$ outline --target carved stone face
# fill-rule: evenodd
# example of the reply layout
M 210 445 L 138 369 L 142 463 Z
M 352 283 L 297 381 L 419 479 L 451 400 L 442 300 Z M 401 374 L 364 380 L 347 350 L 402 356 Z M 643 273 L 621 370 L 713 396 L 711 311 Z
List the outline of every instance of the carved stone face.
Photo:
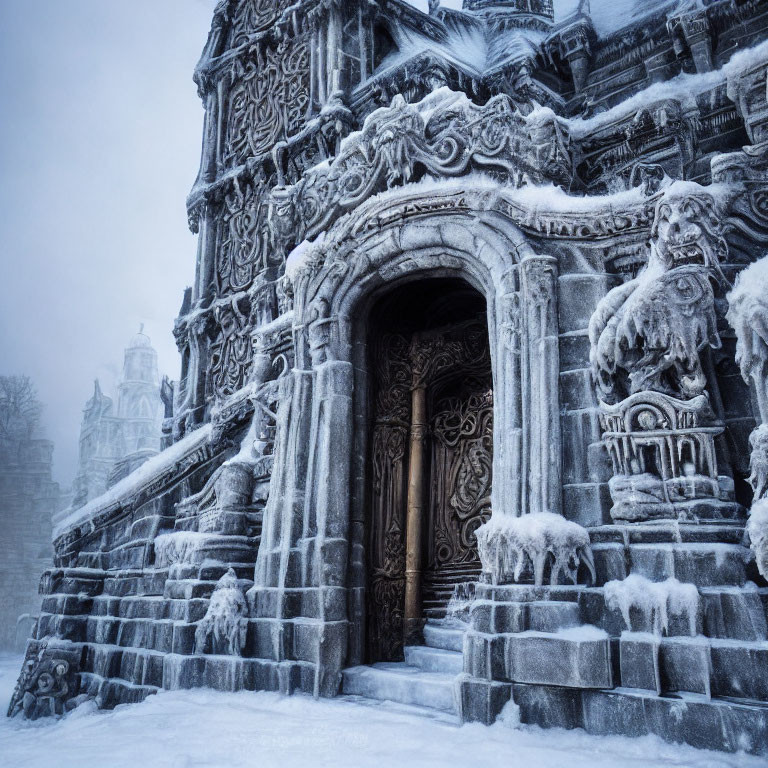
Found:
M 658 204 L 653 229 L 653 233 L 656 244 L 657 256 L 661 259 L 666 270 L 689 265 L 696 265 L 711 269 L 719 270 L 720 263 L 725 254 L 725 245 L 713 198 L 704 192 L 703 194 L 688 194 L 668 195 Z

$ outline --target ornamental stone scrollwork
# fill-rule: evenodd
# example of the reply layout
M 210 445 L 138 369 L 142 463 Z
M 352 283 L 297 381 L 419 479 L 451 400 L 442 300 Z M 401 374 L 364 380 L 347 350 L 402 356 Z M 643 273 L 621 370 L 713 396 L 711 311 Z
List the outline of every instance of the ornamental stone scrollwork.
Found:
M 601 402 L 603 436 L 615 466 L 611 486 L 614 519 L 635 521 L 660 517 L 688 519 L 734 517 L 741 509 L 731 501 L 731 491 L 719 476 L 715 456 L 715 439 L 725 431 L 710 408 L 700 353 L 705 347 L 720 348 L 711 279 L 724 280 L 720 266 L 728 253 L 714 198 L 697 185 L 675 184 L 667 188 L 657 203 L 648 263 L 637 278 L 613 289 L 600 301 L 589 325 L 593 379 Z
M 10 718 L 22 712 L 26 719 L 35 719 L 48 716 L 62 715 L 77 705 L 77 680 L 79 653 L 69 648 L 59 647 L 47 640 L 31 641 L 27 649 L 26 657 L 7 712 Z
M 229 42 L 229 47 L 234 48 L 246 43 L 253 34 L 268 28 L 291 3 L 290 0 L 239 0 L 235 9 L 231 14 L 231 20 Z
M 268 235 L 266 231 L 266 203 L 263 197 L 255 191 L 254 185 L 248 184 L 243 187 L 235 181 L 230 192 L 224 196 L 224 209 L 221 219 L 224 233 L 218 250 L 216 274 L 218 295 L 245 290 L 252 283 L 255 273 L 265 265 L 268 242 Z
M 275 50 L 257 45 L 255 57 L 245 61 L 237 60 L 233 63 L 231 75 L 234 84 L 230 90 L 224 149 L 224 164 L 230 167 L 241 165 L 249 158 L 262 156 L 270 152 L 276 143 L 290 136 L 302 127 L 309 105 L 309 40 L 284 38 Z
M 515 107 L 509 97 L 502 95 L 493 98 L 484 106 L 476 106 L 466 97 L 443 87 L 416 105 L 407 104 L 401 96 L 395 96 L 390 106 L 375 111 L 367 118 L 361 131 L 346 138 L 337 157 L 330 163 L 319 166 L 305 174 L 298 186 L 274 190 L 269 219 L 278 237 L 291 233 L 293 243 L 315 237 L 341 215 L 382 190 L 417 180 L 424 172 L 442 177 L 460 176 L 474 169 L 488 169 L 514 187 L 520 187 L 528 183 L 571 183 L 573 178 L 570 140 L 565 126 L 549 109 L 539 108 L 526 117 Z
M 213 395 L 218 398 L 226 397 L 238 391 L 245 384 L 252 355 L 251 327 L 247 313 L 242 311 L 237 297 L 233 297 L 231 301 L 214 307 L 214 317 L 218 333 L 211 345 L 210 356 L 210 379 Z

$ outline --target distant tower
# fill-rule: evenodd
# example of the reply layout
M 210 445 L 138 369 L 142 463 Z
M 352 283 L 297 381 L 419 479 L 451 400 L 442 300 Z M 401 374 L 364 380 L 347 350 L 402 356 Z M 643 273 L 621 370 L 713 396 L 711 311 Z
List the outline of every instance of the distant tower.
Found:
M 78 469 L 73 486 L 72 508 L 76 509 L 99 495 L 160 451 L 161 427 L 163 416 L 163 405 L 160 397 L 157 355 L 148 336 L 143 334 L 143 324 L 139 331 L 130 341 L 125 350 L 123 369 L 118 386 L 116 409 L 112 398 L 104 395 L 97 379 L 94 386 L 94 393 L 85 406 L 81 427 Z

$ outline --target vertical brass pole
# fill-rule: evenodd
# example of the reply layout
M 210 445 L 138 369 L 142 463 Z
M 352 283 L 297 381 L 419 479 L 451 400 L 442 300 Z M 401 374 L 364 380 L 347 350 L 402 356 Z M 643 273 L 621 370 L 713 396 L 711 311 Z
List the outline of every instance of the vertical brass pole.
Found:
M 410 434 L 410 445 L 406 529 L 405 600 L 404 621 L 405 644 L 421 643 L 423 638 L 422 583 L 422 535 L 424 512 L 424 483 L 426 430 L 427 426 L 426 407 L 426 390 L 424 385 L 417 385 L 412 390 L 412 400 Z

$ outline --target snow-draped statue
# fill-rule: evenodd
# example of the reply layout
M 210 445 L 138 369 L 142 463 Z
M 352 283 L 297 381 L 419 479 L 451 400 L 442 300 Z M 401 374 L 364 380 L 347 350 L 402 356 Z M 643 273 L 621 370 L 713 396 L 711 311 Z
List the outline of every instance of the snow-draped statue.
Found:
M 240 619 L 247 616 L 247 603 L 243 592 L 239 585 L 235 571 L 230 567 L 227 572 L 220 578 L 212 594 L 206 614 L 197 627 L 195 634 L 195 649 L 197 653 L 240 655 L 245 639 L 246 623 Z
M 667 187 L 657 202 L 647 264 L 636 278 L 611 290 L 599 303 L 589 325 L 590 357 L 595 385 L 600 401 L 605 443 L 612 460 L 614 472 L 610 487 L 614 505 L 611 514 L 617 520 L 639 521 L 657 518 L 692 519 L 732 517 L 739 507 L 731 502 L 731 487 L 718 473 L 714 439 L 724 430 L 711 409 L 702 359 L 703 349 L 721 347 L 717 326 L 713 281 L 725 282 L 720 266 L 728 252 L 716 199 L 696 183 L 677 182 Z
M 740 367 L 744 380 L 753 386 L 761 422 L 750 436 L 751 453 L 750 460 L 751 473 L 749 478 L 754 494 L 748 529 L 760 572 L 768 578 L 768 255 L 740 273 L 733 289 L 728 295 L 729 306 L 727 319 L 736 332 L 737 338 L 736 360 Z
M 704 346 L 720 348 L 711 278 L 721 276 L 720 263 L 727 249 L 712 196 L 702 190 L 693 193 L 687 185 L 672 185 L 657 204 L 647 265 L 635 279 L 613 289 L 601 300 L 590 322 L 591 363 L 598 392 L 604 403 L 615 403 L 637 392 L 652 391 L 687 400 L 703 394 L 706 384 L 699 353 Z

